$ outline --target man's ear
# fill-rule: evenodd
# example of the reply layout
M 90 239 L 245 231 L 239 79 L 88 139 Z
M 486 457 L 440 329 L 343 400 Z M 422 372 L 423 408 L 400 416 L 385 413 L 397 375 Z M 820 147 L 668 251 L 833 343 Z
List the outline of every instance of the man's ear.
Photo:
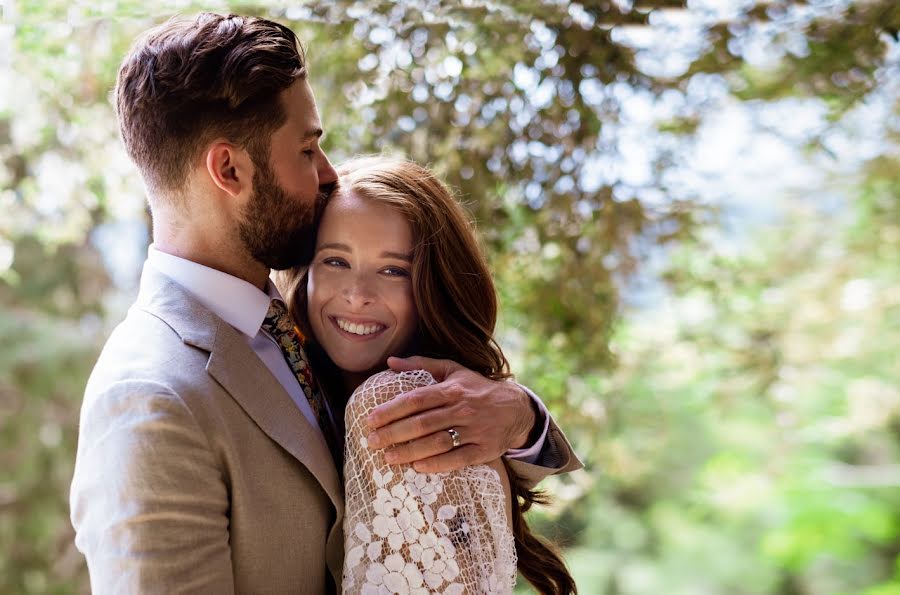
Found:
M 253 162 L 246 150 L 226 142 L 216 142 L 209 147 L 206 153 L 206 169 L 213 183 L 225 192 L 234 197 L 252 190 Z

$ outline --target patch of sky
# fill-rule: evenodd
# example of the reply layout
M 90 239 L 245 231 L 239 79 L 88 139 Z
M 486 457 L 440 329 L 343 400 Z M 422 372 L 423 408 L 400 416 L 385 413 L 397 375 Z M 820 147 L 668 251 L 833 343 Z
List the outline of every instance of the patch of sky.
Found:
M 434 96 L 443 101 L 447 101 L 451 99 L 455 88 L 453 84 L 447 81 L 443 81 L 436 85 L 433 92 Z
M 591 13 L 587 12 L 582 4 L 578 3 L 571 3 L 568 8 L 568 13 L 574 23 L 587 30 L 592 29 L 596 22 L 596 18 Z
M 462 113 L 467 113 L 471 107 L 472 103 L 471 97 L 467 94 L 463 93 L 458 95 L 454 104 L 454 108 L 457 112 Z
M 615 164 L 614 160 L 611 156 L 603 154 L 595 153 L 590 156 L 583 161 L 578 178 L 578 185 L 582 192 L 587 193 L 591 193 L 598 192 L 602 187 L 610 185 L 616 180 Z
M 384 45 L 394 40 L 396 35 L 393 30 L 387 27 L 379 26 L 373 28 L 369 31 L 368 38 L 371 43 L 378 45 Z
M 33 202 L 33 207 L 42 218 L 55 219 L 61 218 L 73 199 L 74 192 L 83 186 L 86 181 L 86 170 L 80 164 L 69 161 L 56 152 L 46 152 L 38 161 L 34 171 L 37 185 L 37 193 Z
M 412 93 L 413 100 L 419 103 L 423 103 L 427 101 L 429 97 L 429 93 L 428 86 L 421 83 L 414 86 Z
M 543 81 L 532 91 L 528 93 L 528 97 L 531 104 L 537 109 L 543 109 L 547 107 L 551 104 L 557 93 L 557 86 L 554 80 L 548 78 Z
M 541 77 L 537 70 L 519 62 L 514 65 L 513 70 L 513 82 L 518 88 L 526 92 L 532 92 L 537 86 Z
M 412 117 L 408 116 L 402 116 L 397 120 L 397 124 L 399 128 L 405 132 L 412 132 L 416 127 L 416 121 Z
M 450 55 L 444 58 L 442 66 L 445 74 L 451 78 L 455 78 L 461 75 L 463 68 L 463 62 L 455 56 Z
M 373 53 L 369 53 L 358 61 L 357 65 L 360 71 L 364 72 L 368 72 L 374 69 L 378 66 L 379 62 L 378 56 Z
M 521 140 L 516 140 L 509 146 L 508 153 L 511 160 L 517 165 L 523 165 L 528 158 L 528 151 L 527 144 Z
M 529 36 L 537 45 L 537 49 L 547 50 L 553 47 L 557 38 L 556 32 L 548 27 L 543 21 L 537 20 L 533 20 L 530 26 L 531 36 Z
M 604 86 L 597 78 L 587 78 L 580 81 L 579 86 L 579 94 L 588 105 L 599 106 L 604 98 Z
M 539 209 L 544 205 L 545 201 L 544 193 L 542 185 L 536 181 L 532 181 L 525 185 L 524 195 L 527 203 L 532 209 Z
M 535 67 L 539 70 L 552 69 L 557 65 L 560 57 L 558 52 L 561 51 L 561 47 L 557 46 L 552 49 L 541 53 L 535 60 Z
M 112 281 L 117 288 L 124 290 L 133 289 L 137 284 L 138 279 L 150 240 L 146 223 L 139 219 L 126 219 L 124 220 L 114 220 L 97 226 L 90 234 L 90 242 L 99 252 Z
M 555 193 L 562 195 L 572 192 L 575 188 L 575 182 L 571 175 L 562 175 L 554 184 L 553 189 Z

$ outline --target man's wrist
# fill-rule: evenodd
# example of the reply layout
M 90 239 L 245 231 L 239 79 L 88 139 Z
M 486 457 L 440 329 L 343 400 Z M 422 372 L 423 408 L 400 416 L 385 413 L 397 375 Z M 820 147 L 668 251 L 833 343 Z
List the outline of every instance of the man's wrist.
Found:
M 520 387 L 516 386 L 520 393 L 520 397 L 526 400 L 521 430 L 515 435 L 511 449 L 521 449 L 526 448 L 535 443 L 542 434 L 541 413 L 534 399 L 524 390 Z

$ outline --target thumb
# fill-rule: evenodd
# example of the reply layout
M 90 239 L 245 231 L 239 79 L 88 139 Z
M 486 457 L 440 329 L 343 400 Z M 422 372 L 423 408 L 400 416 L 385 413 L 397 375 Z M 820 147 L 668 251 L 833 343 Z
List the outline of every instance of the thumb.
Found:
M 406 358 L 394 357 L 389 357 L 387 363 L 392 370 L 400 372 L 405 371 L 420 370 L 424 370 L 428 372 L 439 382 L 444 381 L 448 375 L 461 368 L 461 366 L 452 360 L 430 358 L 422 356 L 414 356 Z

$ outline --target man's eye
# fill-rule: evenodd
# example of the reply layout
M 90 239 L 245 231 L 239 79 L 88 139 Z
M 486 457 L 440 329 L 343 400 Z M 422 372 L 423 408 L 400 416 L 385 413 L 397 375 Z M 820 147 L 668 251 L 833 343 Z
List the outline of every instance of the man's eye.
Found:
M 303 151 L 303 154 L 311 158 L 315 155 L 315 151 L 311 149 L 307 149 Z

